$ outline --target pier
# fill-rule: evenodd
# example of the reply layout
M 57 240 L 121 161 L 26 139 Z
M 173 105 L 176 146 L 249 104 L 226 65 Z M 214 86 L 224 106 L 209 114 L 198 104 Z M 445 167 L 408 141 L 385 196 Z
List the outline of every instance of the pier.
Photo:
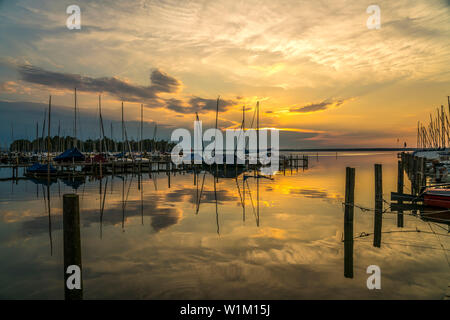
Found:
M 206 170 L 211 171 L 215 164 L 210 165 L 206 164 L 183 163 L 178 165 L 173 163 L 170 156 L 163 156 L 163 157 L 141 161 L 135 158 L 131 158 L 123 160 L 108 159 L 104 161 L 94 161 L 95 156 L 81 162 L 57 162 L 52 160 L 48 163 L 56 169 L 56 173 L 51 173 L 50 177 L 75 177 L 98 176 L 121 174 L 125 173 L 130 174 L 169 172 L 186 172 Z M 26 169 L 32 165 L 32 161 L 25 161 L 16 163 L 7 161 L 9 163 L 0 165 L 0 169 L 11 168 L 11 177 L 0 178 L 0 181 L 5 181 L 26 179 L 27 177 L 44 178 L 48 176 L 46 172 L 39 174 L 27 174 Z M 309 157 L 306 155 L 291 155 L 281 155 L 279 161 L 279 171 L 284 173 L 289 170 L 307 169 L 309 164 Z M 247 161 L 246 164 L 218 164 L 223 171 L 232 170 L 239 167 L 243 167 L 247 170 L 254 170 L 260 168 L 262 164 L 252 164 Z M 23 168 L 23 175 L 19 175 L 19 168 Z M 49 164 L 45 163 L 44 166 Z

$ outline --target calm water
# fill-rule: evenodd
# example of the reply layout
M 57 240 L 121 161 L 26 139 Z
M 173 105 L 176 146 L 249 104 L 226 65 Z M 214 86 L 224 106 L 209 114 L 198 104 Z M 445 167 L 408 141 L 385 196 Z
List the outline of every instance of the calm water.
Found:
M 90 181 L 76 186 L 62 180 L 50 186 L 50 220 L 44 195 L 48 188 L 32 181 L 0 182 L 0 298 L 29 299 L 64 299 L 63 280 L 62 194 L 74 192 L 80 194 L 84 298 L 89 299 L 109 298 L 118 299 L 353 299 L 405 299 L 413 298 L 440 299 L 445 295 L 450 279 L 450 269 L 446 256 L 450 255 L 450 242 L 446 225 L 429 224 L 405 212 L 403 229 L 397 227 L 397 215 L 384 213 L 381 249 L 372 247 L 373 236 L 354 240 L 354 279 L 344 278 L 343 209 L 345 166 L 356 167 L 355 203 L 367 207 L 374 208 L 374 163 L 383 163 L 383 197 L 389 202 L 391 191 L 395 191 L 397 180 L 396 153 L 341 153 L 337 155 L 323 153 L 310 158 L 310 169 L 278 174 L 273 180 L 248 178 L 245 184 L 245 213 L 242 206 L 243 179 L 220 179 L 217 185 L 217 215 L 212 175 L 206 175 L 201 204 L 196 215 L 197 188 L 192 174 L 171 176 L 169 189 L 167 174 L 158 174 L 151 179 L 145 174 L 139 191 L 137 177 L 103 178 L 101 189 L 99 181 Z M 355 209 L 354 234 L 373 233 L 373 213 Z M 379 265 L 382 275 L 381 290 L 368 290 L 366 268 L 370 265 Z M 389 232 L 417 230 L 441 233 Z M 257 206 L 257 180 L 259 180 L 259 217 Z M 100 209 L 105 198 L 103 216 Z M 200 188 L 203 175 L 199 176 Z

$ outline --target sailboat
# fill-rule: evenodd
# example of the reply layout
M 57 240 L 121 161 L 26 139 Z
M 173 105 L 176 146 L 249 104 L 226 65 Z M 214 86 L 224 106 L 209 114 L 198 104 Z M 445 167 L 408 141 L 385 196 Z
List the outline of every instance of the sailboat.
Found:
M 57 170 L 51 165 L 50 160 L 51 145 L 50 144 L 50 128 L 51 106 L 51 96 L 49 96 L 48 122 L 48 126 L 47 147 L 47 164 L 43 164 L 38 162 L 34 163 L 31 167 L 26 168 L 25 176 L 38 178 L 39 177 L 47 177 L 48 179 L 57 175 Z
M 74 99 L 75 113 L 74 118 L 75 116 L 74 123 L 74 144 L 73 148 L 70 148 L 54 158 L 53 160 L 60 163 L 67 163 L 84 162 L 85 160 L 85 156 L 78 150 L 77 145 L 78 145 L 77 140 L 77 91 L 75 87 L 74 94 Z
M 235 178 L 241 174 L 246 171 L 246 165 L 238 162 L 237 145 L 233 152 L 233 163 L 227 163 L 227 153 L 222 150 L 222 155 L 223 159 L 222 164 L 215 164 L 214 166 L 210 166 L 210 172 L 217 178 Z M 220 97 L 218 97 L 216 107 L 216 119 L 215 128 L 218 129 L 218 123 L 219 105 Z M 243 130 L 245 130 L 245 106 L 243 109 L 243 118 L 241 128 Z M 241 137 L 243 138 L 245 143 L 245 136 Z M 248 154 L 247 150 L 243 153 Z M 197 119 L 198 121 L 198 114 Z

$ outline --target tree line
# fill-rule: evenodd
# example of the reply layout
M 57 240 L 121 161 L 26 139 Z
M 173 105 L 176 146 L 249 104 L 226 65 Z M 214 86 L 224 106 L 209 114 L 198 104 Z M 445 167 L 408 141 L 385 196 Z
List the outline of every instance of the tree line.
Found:
M 126 151 L 138 152 L 142 149 L 143 152 L 154 152 L 152 151 L 169 152 L 176 144 L 165 140 L 145 139 L 141 141 L 130 140 L 132 141 L 119 142 L 106 137 L 103 139 L 98 139 L 94 140 L 90 139 L 84 140 L 77 140 L 74 138 L 69 136 L 63 137 L 54 136 L 49 139 L 47 138 L 39 138 L 31 141 L 26 139 L 19 139 L 12 142 L 9 147 L 11 152 L 47 152 L 49 148 L 48 145 L 50 145 L 50 152 L 62 152 L 75 146 L 82 152 L 119 152 Z

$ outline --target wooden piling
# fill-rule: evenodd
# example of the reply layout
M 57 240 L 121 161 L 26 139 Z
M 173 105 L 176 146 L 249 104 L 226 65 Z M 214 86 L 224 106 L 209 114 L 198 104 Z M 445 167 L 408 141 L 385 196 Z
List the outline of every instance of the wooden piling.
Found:
M 81 289 L 69 289 L 67 285 L 67 280 L 72 275 L 67 273 L 67 269 L 69 266 L 76 265 L 82 270 L 81 252 L 80 225 L 79 210 L 79 196 L 75 194 L 65 194 L 63 197 L 63 227 L 64 249 L 64 277 L 65 299 L 68 300 L 82 300 L 83 294 L 82 271 L 80 275 Z
M 404 176 L 403 163 L 400 159 L 400 161 L 398 161 L 398 176 L 397 187 L 397 191 L 399 194 L 403 194 L 404 184 Z M 403 210 L 398 210 L 397 219 L 397 227 L 402 228 L 403 228 L 404 224 L 404 221 Z M 400 206 L 403 202 L 404 201 L 400 200 L 399 199 L 398 203 Z
M 374 234 L 373 247 L 381 247 L 381 242 L 382 220 L 383 199 L 382 188 L 382 164 L 375 164 L 375 204 L 374 227 Z
M 170 171 L 167 171 L 168 181 L 168 187 L 170 190 L 171 186 L 171 182 L 170 175 L 171 175 Z
M 419 164 L 418 157 L 414 156 L 413 159 L 413 170 L 411 179 L 413 194 L 417 195 L 419 192 L 419 187 L 418 183 L 419 179 L 418 174 L 419 170 L 418 169 Z
M 344 228 L 344 276 L 347 278 L 353 278 L 353 232 L 354 210 L 354 199 L 355 177 L 355 168 L 346 167 L 346 178 L 345 201 Z

